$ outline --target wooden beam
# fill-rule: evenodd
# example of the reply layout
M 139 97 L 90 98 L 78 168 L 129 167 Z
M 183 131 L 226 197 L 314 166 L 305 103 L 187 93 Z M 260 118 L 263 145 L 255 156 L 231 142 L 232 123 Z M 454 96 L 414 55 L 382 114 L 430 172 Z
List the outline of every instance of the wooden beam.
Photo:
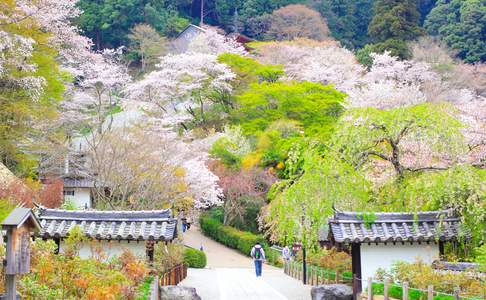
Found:
M 439 241 L 439 254 L 441 258 L 444 256 L 444 243 L 443 241 Z
M 353 281 L 353 299 L 355 300 L 359 299 L 359 296 L 362 290 L 362 284 L 361 263 L 361 257 L 360 244 L 354 242 L 351 246 L 352 265 Z

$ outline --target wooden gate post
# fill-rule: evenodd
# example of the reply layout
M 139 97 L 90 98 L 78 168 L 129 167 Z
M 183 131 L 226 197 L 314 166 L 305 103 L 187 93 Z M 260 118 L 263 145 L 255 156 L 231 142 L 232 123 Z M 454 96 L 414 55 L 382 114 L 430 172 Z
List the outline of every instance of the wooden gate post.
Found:
M 6 278 L 5 283 L 5 287 L 6 295 L 1 296 L 1 299 L 13 300 L 17 299 L 16 282 L 16 274 L 24 274 L 30 272 L 30 254 L 31 232 L 40 230 L 41 227 L 39 222 L 35 216 L 29 208 L 15 208 L 4 220 L 1 225 L 3 230 L 7 231 L 7 236 L 5 274 Z
M 372 278 L 370 277 L 368 277 L 368 285 L 367 289 L 368 298 L 366 299 L 371 300 L 373 299 L 372 282 Z
M 389 279 L 387 278 L 385 278 L 384 285 L 384 300 L 388 300 L 389 298 Z
M 434 285 L 428 285 L 428 300 L 433 300 L 434 295 L 433 286 Z
M 408 298 L 409 290 L 409 286 L 408 282 L 404 282 L 403 285 L 403 294 L 402 299 L 404 300 L 408 300 L 409 296 Z

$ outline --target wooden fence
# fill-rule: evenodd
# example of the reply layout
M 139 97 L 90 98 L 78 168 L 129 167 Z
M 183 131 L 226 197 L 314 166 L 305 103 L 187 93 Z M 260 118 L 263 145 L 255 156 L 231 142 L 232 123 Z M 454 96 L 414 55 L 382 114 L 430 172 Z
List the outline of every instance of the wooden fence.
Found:
M 178 284 L 187 277 L 187 265 L 183 264 L 180 264 L 175 266 L 160 276 L 160 286 L 176 285 Z
M 433 300 L 438 298 L 455 300 L 464 299 L 464 300 L 471 299 L 486 299 L 486 289 L 483 295 L 470 298 L 461 293 L 459 287 L 455 288 L 453 294 L 449 294 L 437 291 L 435 291 L 432 285 L 425 290 L 415 288 L 411 288 L 407 282 L 395 283 L 388 280 L 381 282 L 368 278 L 366 281 L 356 277 L 352 278 L 340 273 L 339 270 L 329 270 L 307 264 L 307 284 L 316 286 L 315 285 L 339 283 L 345 283 L 353 286 L 353 291 L 357 291 L 360 280 L 363 291 L 361 294 L 355 293 L 354 299 L 360 299 L 373 300 L 373 285 L 382 285 L 382 293 L 380 290 L 380 299 L 387 300 L 392 298 L 406 300 L 410 299 L 409 295 L 419 293 L 421 299 Z M 284 273 L 299 280 L 303 279 L 303 268 L 301 262 L 290 261 L 284 265 Z M 393 287 L 396 293 L 397 288 L 401 290 L 399 297 L 390 292 Z
M 376 281 L 369 277 L 366 282 L 366 287 L 365 292 L 361 294 L 361 299 L 372 300 L 374 296 L 373 292 L 374 292 L 373 286 L 377 284 L 383 286 L 383 293 L 379 287 L 380 293 L 376 295 L 385 300 L 388 300 L 392 298 L 398 298 L 404 300 L 410 300 L 410 295 L 414 294 L 414 298 L 427 299 L 427 300 L 442 299 L 450 299 L 457 300 L 461 299 L 468 300 L 473 300 L 486 299 L 486 290 L 483 291 L 482 295 L 470 296 L 461 295 L 461 291 L 459 287 L 455 287 L 452 294 L 436 291 L 433 285 L 429 285 L 426 290 L 424 289 L 414 288 L 410 287 L 408 282 L 396 283 L 386 279 L 382 282 Z M 390 292 L 392 287 L 400 289 L 399 295 L 392 295 Z M 354 283 L 361 279 L 355 278 Z
M 348 278 L 342 275 L 339 270 L 331 270 L 325 269 L 315 266 L 307 265 L 307 284 L 312 285 L 316 285 L 334 283 L 348 283 L 352 281 L 352 278 Z M 291 261 L 284 264 L 284 273 L 294 278 L 301 280 L 303 279 L 303 267 L 301 262 Z

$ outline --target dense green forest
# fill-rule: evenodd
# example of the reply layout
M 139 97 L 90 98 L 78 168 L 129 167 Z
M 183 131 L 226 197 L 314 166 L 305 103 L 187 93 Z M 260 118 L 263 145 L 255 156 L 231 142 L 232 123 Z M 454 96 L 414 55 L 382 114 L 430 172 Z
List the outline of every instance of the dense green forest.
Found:
M 459 57 L 469 62 L 484 61 L 486 57 L 486 15 L 484 5 L 480 0 L 409 0 L 405 1 L 397 0 L 273 0 L 269 1 L 259 0 L 205 0 L 203 4 L 203 23 L 223 28 L 227 32 L 238 32 L 259 40 L 273 39 L 267 32 L 276 16 L 271 12 L 290 4 L 303 4 L 317 11 L 326 21 L 332 36 L 341 42 L 343 46 L 352 49 L 358 49 L 367 45 L 367 51 L 377 51 L 390 50 L 394 54 L 404 57 L 410 56 L 406 46 L 406 41 L 415 40 L 425 34 L 436 36 L 456 51 Z M 82 30 L 94 41 L 97 48 L 114 47 L 128 44 L 128 34 L 137 23 L 148 23 L 161 34 L 168 37 L 174 37 L 189 23 L 198 24 L 201 20 L 201 0 L 156 1 L 152 0 L 112 0 L 108 1 L 90 0 L 81 0 L 78 5 L 84 12 L 77 21 Z

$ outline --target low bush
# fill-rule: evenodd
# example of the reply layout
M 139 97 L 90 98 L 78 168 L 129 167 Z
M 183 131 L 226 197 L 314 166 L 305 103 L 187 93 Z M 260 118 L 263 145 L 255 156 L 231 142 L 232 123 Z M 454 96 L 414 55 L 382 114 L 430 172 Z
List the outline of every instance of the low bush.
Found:
M 199 222 L 201 230 L 204 234 L 229 247 L 237 250 L 245 255 L 249 255 L 252 247 L 259 241 L 267 252 L 268 246 L 263 236 L 239 230 L 232 227 L 223 225 L 218 219 L 212 217 L 211 213 L 205 213 L 200 216 Z
M 189 266 L 187 267 L 194 268 L 204 268 L 206 265 L 207 261 L 206 254 L 202 251 L 196 249 L 190 248 L 186 248 L 184 252 L 184 263 Z
M 150 276 L 146 277 L 142 284 L 139 286 L 138 293 L 136 300 L 149 300 L 151 289 L 151 285 L 154 279 L 154 277 L 153 276 Z
M 426 293 L 420 291 L 426 290 L 429 285 L 433 286 L 435 291 L 440 294 L 433 299 L 453 299 L 454 288 L 459 287 L 461 292 L 461 296 L 465 297 L 476 298 L 483 295 L 484 291 L 484 281 L 479 273 L 472 270 L 468 272 L 453 272 L 439 271 L 432 268 L 432 266 L 421 261 L 414 262 L 416 263 L 399 262 L 395 263 L 390 273 L 383 270 L 377 271 L 376 279 L 382 281 L 387 277 L 393 282 L 408 282 L 410 287 L 409 298 L 410 300 L 426 298 Z M 377 283 L 376 290 L 377 294 L 382 293 L 380 289 L 382 284 Z M 401 286 L 394 285 L 397 293 L 402 293 Z M 396 298 L 393 294 L 390 296 Z
M 184 261 L 184 248 L 182 245 L 175 243 L 169 243 L 167 246 L 163 243 L 157 243 L 154 248 L 154 268 L 157 272 L 160 275 L 168 271 L 172 268 Z

